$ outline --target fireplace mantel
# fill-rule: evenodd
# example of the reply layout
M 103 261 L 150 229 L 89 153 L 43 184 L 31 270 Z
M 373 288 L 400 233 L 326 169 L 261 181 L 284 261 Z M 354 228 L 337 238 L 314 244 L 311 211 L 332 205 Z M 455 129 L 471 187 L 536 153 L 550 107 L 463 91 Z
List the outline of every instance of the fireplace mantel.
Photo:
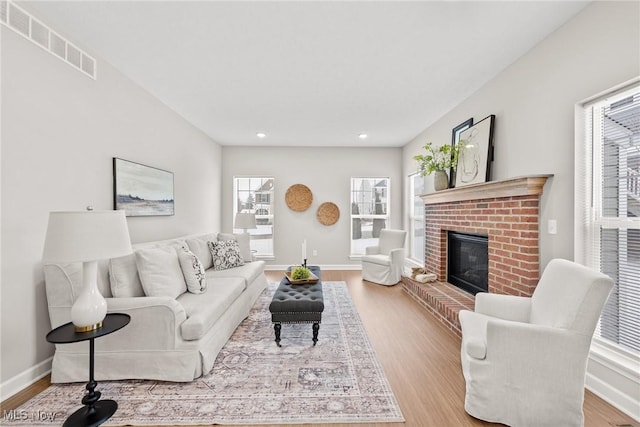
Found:
M 469 185 L 435 192 L 430 194 L 420 195 L 426 205 L 462 201 L 466 201 L 504 197 L 510 197 L 532 195 L 540 195 L 548 178 L 552 177 L 552 174 L 543 174 L 539 175 L 532 175 Z

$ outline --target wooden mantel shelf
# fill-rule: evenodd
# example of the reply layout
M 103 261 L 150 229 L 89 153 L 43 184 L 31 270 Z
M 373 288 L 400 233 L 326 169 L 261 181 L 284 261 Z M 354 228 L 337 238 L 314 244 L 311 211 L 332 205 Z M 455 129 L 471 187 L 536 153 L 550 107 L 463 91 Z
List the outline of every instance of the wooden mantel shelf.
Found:
M 425 194 L 420 196 L 426 205 L 462 201 L 469 201 L 474 200 L 542 194 L 544 185 L 548 178 L 552 177 L 552 174 L 544 174 L 542 175 L 533 175 L 475 184 L 444 190 L 438 191 L 434 193 Z

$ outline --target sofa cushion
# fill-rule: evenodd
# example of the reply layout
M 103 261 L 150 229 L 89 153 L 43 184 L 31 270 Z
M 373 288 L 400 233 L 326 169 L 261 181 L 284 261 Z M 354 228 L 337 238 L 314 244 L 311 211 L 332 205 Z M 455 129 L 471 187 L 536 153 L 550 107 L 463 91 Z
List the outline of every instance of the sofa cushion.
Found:
M 242 279 L 238 278 L 220 278 L 214 282 L 210 281 L 208 287 L 207 292 L 200 294 L 185 293 L 176 299 L 184 308 L 188 318 L 181 324 L 181 335 L 184 340 L 196 340 L 202 338 L 233 303 L 244 290 L 244 285 Z
M 145 295 L 139 276 L 136 261 L 136 257 L 133 252 L 132 254 L 121 257 L 111 259 L 109 262 L 109 278 L 112 296 L 117 298 L 130 297 L 140 297 Z
M 216 234 L 205 234 L 207 235 L 196 236 L 185 240 L 190 250 L 199 258 L 202 263 L 205 270 L 211 268 L 213 264 L 212 256 L 208 246 L 208 241 L 215 241 L 217 238 Z
M 137 268 L 144 291 L 147 296 L 161 296 L 175 298 L 187 291 L 187 288 L 178 258 L 176 250 L 179 246 L 175 245 L 170 245 L 138 250 L 135 252 Z
M 237 241 L 233 240 L 226 240 L 222 241 L 208 242 L 209 247 L 213 260 L 213 270 L 222 270 L 244 265 L 244 261 L 240 253 Z
M 178 257 L 181 269 L 189 292 L 198 294 L 206 291 L 207 285 L 205 270 L 200 260 L 195 254 L 185 247 L 177 248 Z
M 250 235 L 247 233 L 240 234 L 222 233 L 218 233 L 218 241 L 233 240 L 237 241 L 239 246 L 240 254 L 245 262 L 251 262 L 253 258 L 250 246 Z
M 256 262 L 246 263 L 244 265 L 229 269 L 223 270 L 217 270 L 211 269 L 206 271 L 208 283 L 216 282 L 222 278 L 229 278 L 233 277 L 242 279 L 244 283 L 245 288 L 263 273 L 265 262 L 263 261 L 254 261 Z

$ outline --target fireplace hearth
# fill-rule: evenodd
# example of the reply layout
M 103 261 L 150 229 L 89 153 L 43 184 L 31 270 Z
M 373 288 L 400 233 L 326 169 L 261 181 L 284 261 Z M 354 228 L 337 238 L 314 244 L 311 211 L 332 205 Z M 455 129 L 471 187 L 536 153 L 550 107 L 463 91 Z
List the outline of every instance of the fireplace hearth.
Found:
M 488 235 L 471 234 L 449 231 L 447 241 L 447 281 L 452 284 L 474 295 L 480 292 L 488 292 Z
M 539 223 L 540 199 L 545 183 L 552 175 L 531 175 L 522 177 L 469 185 L 422 195 L 425 206 L 425 268 L 439 277 L 440 282 L 424 284 L 407 277 L 402 278 L 404 290 L 438 318 L 456 334 L 461 335 L 458 313 L 461 309 L 473 310 L 476 290 L 466 291 L 452 284 L 448 274 L 451 270 L 448 265 L 448 232 L 488 236 L 487 257 L 488 261 L 487 292 L 531 297 L 539 279 Z M 481 269 L 475 267 L 462 278 L 470 275 L 475 277 Z

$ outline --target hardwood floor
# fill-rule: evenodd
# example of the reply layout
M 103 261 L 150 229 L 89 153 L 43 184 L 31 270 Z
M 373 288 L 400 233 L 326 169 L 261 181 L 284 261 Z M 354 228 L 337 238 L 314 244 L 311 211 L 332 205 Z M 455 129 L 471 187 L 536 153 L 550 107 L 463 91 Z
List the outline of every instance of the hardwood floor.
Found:
M 326 281 L 345 281 L 379 359 L 403 412 L 406 423 L 379 424 L 380 427 L 403 426 L 437 427 L 498 426 L 475 419 L 464 412 L 464 383 L 459 362 L 460 339 L 406 294 L 400 285 L 389 287 L 379 286 L 362 280 L 360 271 L 322 271 L 322 278 Z M 585 427 L 640 426 L 632 419 L 591 393 L 587 391 L 584 405 Z M 2 403 L 2 411 L 13 409 L 48 386 L 46 379 L 37 385 Z M 269 281 L 278 281 L 282 276 L 282 272 L 266 271 Z M 332 424 L 327 426 L 359 427 L 364 424 Z

